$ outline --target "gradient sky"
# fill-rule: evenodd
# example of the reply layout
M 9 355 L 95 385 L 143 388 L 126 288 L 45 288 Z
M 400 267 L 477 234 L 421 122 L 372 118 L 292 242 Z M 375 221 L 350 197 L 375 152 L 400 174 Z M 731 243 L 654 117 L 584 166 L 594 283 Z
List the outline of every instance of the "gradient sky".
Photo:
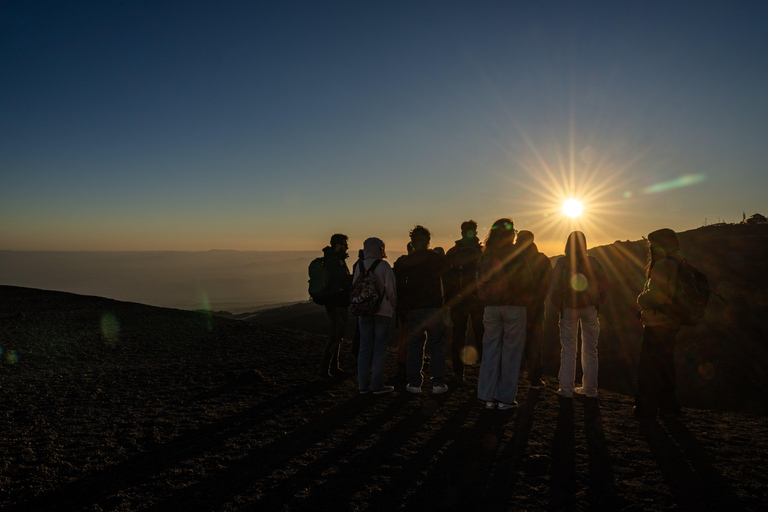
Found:
M 451 246 L 462 221 L 472 217 L 485 229 L 501 216 L 513 217 L 518 229 L 532 229 L 543 252 L 559 254 L 570 229 L 583 229 L 590 246 L 638 238 L 661 226 L 683 231 L 719 221 L 740 222 L 743 213 L 767 213 L 768 171 L 768 2 L 592 2 L 434 1 L 197 2 L 193 1 L 4 2 L 0 17 L 0 250 L 308 250 L 322 248 L 334 232 L 348 233 L 353 250 L 368 236 L 379 236 L 394 250 L 403 250 L 409 229 L 419 223 L 433 230 L 433 245 Z M 563 199 L 573 196 L 585 201 L 585 214 L 571 222 L 559 210 Z

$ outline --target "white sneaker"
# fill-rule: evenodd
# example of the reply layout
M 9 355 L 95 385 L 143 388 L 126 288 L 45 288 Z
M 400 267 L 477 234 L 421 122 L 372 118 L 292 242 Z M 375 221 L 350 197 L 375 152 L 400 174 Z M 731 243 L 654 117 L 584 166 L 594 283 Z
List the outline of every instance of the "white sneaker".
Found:
M 432 393 L 435 394 L 441 394 L 447 392 L 449 389 L 446 383 L 442 385 L 434 385 L 433 388 Z
M 495 409 L 496 405 L 496 403 L 492 401 L 488 401 L 486 402 L 485 403 L 485 409 L 489 409 L 490 410 Z
M 511 404 L 503 403 L 499 402 L 497 406 L 498 410 L 509 410 L 517 408 L 518 404 L 516 400 L 515 402 Z
M 406 390 L 411 393 L 417 394 L 421 393 L 421 388 L 416 386 L 410 386 L 410 385 L 406 387 Z

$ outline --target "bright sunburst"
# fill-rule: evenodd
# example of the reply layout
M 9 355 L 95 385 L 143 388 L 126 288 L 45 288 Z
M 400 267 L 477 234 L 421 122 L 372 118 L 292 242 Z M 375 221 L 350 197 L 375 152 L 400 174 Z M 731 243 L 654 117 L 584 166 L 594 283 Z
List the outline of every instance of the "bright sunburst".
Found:
M 569 199 L 564 202 L 562 208 L 562 212 L 566 215 L 572 218 L 578 217 L 583 212 L 583 206 L 582 202 L 575 199 Z

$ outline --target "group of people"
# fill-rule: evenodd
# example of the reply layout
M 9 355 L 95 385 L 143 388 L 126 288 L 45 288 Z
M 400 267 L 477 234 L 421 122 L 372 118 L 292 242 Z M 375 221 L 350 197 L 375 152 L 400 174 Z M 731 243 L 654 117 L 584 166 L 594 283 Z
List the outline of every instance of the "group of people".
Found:
M 372 273 L 383 300 L 374 314 L 358 316 L 359 346 L 354 348 L 357 357 L 358 391 L 362 394 L 383 394 L 393 392 L 394 386 L 385 384 L 384 371 L 388 341 L 393 321 L 402 324 L 404 333 L 397 359 L 404 364 L 408 393 L 422 393 L 426 346 L 433 394 L 448 392 L 447 365 L 448 324 L 452 324 L 451 359 L 454 385 L 463 385 L 465 364 L 480 360 L 477 395 L 487 409 L 514 410 L 521 367 L 525 359 L 531 388 L 540 389 L 546 386 L 542 378 L 542 352 L 546 299 L 551 301 L 559 313 L 561 351 L 558 395 L 567 400 L 575 395 L 597 398 L 598 368 L 599 309 L 609 292 L 609 281 L 599 261 L 588 255 L 585 235 L 577 230 L 568 236 L 563 255 L 553 268 L 548 258 L 538 251 L 531 231 L 516 231 L 513 220 L 504 217 L 493 223 L 482 245 L 477 235 L 477 222 L 470 220 L 461 224 L 461 238 L 445 253 L 440 248 L 430 249 L 431 232 L 420 224 L 411 229 L 408 253 L 389 266 L 384 243 L 380 238 L 367 238 L 351 271 L 347 265 L 348 237 L 336 233 L 324 251 L 326 266 L 337 291 L 334 300 L 324 303 L 331 325 L 329 338 L 322 355 L 318 379 L 350 375 L 338 366 L 338 355 L 348 316 L 349 291 L 354 282 Z M 649 257 L 644 290 L 638 298 L 644 329 L 635 412 L 636 419 L 655 418 L 657 411 L 673 415 L 681 409 L 674 396 L 674 369 L 672 353 L 679 324 L 661 312 L 660 305 L 670 301 L 674 292 L 675 260 L 679 246 L 674 231 L 666 229 L 649 234 Z M 582 385 L 575 384 L 578 335 L 581 333 Z M 467 330 L 471 327 L 476 347 L 467 344 Z

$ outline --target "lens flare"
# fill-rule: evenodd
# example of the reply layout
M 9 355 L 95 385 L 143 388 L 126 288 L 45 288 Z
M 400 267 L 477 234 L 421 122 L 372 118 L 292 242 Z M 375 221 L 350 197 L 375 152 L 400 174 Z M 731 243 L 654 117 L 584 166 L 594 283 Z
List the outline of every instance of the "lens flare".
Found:
M 19 361 L 19 357 L 17 351 L 14 350 L 10 350 L 5 353 L 4 360 L 5 358 L 6 363 L 11 364 L 15 364 Z
M 460 352 L 460 356 L 462 361 L 466 364 L 472 364 L 478 361 L 478 352 L 475 347 L 470 345 L 471 346 L 465 346 Z
M 691 174 L 682 176 L 676 179 L 652 185 L 642 190 L 643 194 L 649 194 L 668 191 L 674 189 L 694 185 L 702 182 L 706 180 L 706 175 L 702 174 Z
M 102 335 L 107 343 L 113 345 L 117 343 L 120 329 L 119 323 L 116 317 L 111 313 L 107 313 L 101 316 L 100 324 Z
M 576 273 L 571 277 L 570 281 L 570 285 L 572 289 L 578 292 L 582 292 L 586 290 L 588 286 L 588 282 L 586 276 L 580 273 Z

